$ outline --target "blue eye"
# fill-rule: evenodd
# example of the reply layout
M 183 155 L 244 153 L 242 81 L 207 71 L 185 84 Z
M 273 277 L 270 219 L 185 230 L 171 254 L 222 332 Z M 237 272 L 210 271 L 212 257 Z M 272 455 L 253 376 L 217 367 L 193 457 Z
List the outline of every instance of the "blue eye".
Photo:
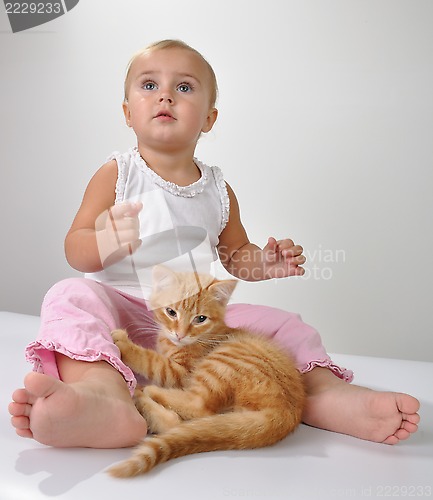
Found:
M 207 316 L 201 315 L 194 317 L 194 323 L 199 324 L 203 323 L 208 319 Z
M 183 83 L 178 85 L 177 90 L 182 93 L 186 93 L 191 91 L 193 90 L 192 86 L 186 83 Z
M 151 81 L 148 81 L 144 83 L 142 87 L 145 90 L 155 90 L 157 87 L 156 83 L 155 83 Z

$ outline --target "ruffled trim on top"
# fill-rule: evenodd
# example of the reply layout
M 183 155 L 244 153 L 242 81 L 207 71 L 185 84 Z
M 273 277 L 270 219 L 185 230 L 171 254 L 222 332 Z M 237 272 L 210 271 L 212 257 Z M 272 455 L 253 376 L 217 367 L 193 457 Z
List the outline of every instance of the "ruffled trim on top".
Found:
M 117 357 L 111 353 L 107 353 L 86 347 L 85 352 L 72 352 L 65 347 L 57 343 L 47 339 L 41 339 L 33 342 L 28 345 L 25 352 L 26 360 L 34 364 L 33 371 L 41 373 L 47 373 L 53 376 L 57 376 L 52 371 L 49 366 L 44 366 L 41 353 L 48 351 L 56 352 L 75 360 L 88 362 L 101 361 L 105 361 L 112 365 L 124 378 L 128 386 L 131 395 L 133 395 L 137 382 L 132 370 L 127 366 Z M 54 369 L 58 375 L 57 368 Z
M 220 197 L 222 213 L 222 219 L 219 234 L 223 231 L 226 226 L 229 219 L 230 205 L 230 201 L 225 180 L 224 179 L 222 171 L 219 167 L 215 166 L 211 168 Z
M 339 366 L 334 364 L 330 359 L 324 359 L 322 360 L 318 360 L 307 363 L 299 370 L 302 374 L 306 373 L 312 370 L 317 367 L 327 368 L 335 375 L 339 378 L 349 383 L 353 381 L 354 376 L 353 371 Z
M 124 195 L 127 177 L 128 166 L 123 155 L 119 152 L 115 150 L 106 160 L 106 162 L 113 160 L 116 160 L 118 167 L 118 175 L 115 188 L 115 205 L 124 201 Z
M 152 182 L 173 195 L 183 197 L 191 198 L 203 192 L 206 186 L 209 181 L 210 167 L 204 164 L 196 158 L 194 158 L 194 162 L 201 172 L 201 176 L 199 180 L 187 186 L 180 186 L 174 183 L 167 181 L 162 178 L 148 166 L 141 156 L 137 148 L 135 147 L 130 150 L 131 157 L 138 168 L 151 178 Z

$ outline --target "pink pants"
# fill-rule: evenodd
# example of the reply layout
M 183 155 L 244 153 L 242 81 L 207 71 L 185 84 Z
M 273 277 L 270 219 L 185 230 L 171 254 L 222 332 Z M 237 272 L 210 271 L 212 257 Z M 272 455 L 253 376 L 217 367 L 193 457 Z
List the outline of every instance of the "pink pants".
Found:
M 125 328 L 134 342 L 149 348 L 155 347 L 156 335 L 152 312 L 147 309 L 145 301 L 121 292 L 116 289 L 86 278 L 71 278 L 59 282 L 48 291 L 42 306 L 40 331 L 36 340 L 27 346 L 26 353 L 27 360 L 33 362 L 36 371 L 60 378 L 55 359 L 55 351 L 73 359 L 85 361 L 107 361 L 123 375 L 132 394 L 137 382 L 137 376 L 121 361 L 119 350 L 112 341 L 110 332 L 117 328 Z M 227 307 L 226 323 L 232 327 L 245 327 L 251 330 L 259 331 L 273 339 L 294 356 L 298 370 L 303 374 L 318 366 L 330 369 L 336 376 L 349 382 L 353 379 L 353 373 L 332 363 L 323 346 L 319 335 L 313 328 L 303 323 L 298 315 L 270 307 L 244 304 L 232 304 Z

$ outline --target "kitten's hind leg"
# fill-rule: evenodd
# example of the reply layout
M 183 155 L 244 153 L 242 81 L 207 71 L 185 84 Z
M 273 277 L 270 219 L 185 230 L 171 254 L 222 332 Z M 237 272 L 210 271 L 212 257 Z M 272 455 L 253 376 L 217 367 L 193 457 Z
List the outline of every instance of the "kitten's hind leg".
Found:
M 146 421 L 150 432 L 155 434 L 164 432 L 180 423 L 181 419 L 177 413 L 160 405 L 151 398 L 147 393 L 147 388 L 141 389 L 137 389 L 134 394 L 134 398 L 135 406 Z
M 145 392 L 150 398 L 161 406 L 174 412 L 183 420 L 192 420 L 190 419 L 205 417 L 214 413 L 208 409 L 203 395 L 198 392 L 185 389 L 175 389 L 173 388 L 167 389 L 156 386 L 149 386 L 145 388 Z

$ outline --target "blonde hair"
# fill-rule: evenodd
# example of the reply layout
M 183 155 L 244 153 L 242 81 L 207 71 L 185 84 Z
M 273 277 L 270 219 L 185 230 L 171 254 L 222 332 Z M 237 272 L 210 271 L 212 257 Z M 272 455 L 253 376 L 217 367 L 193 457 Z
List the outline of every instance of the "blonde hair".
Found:
M 181 40 L 165 39 L 151 44 L 135 53 L 130 60 L 127 66 L 124 84 L 124 101 L 127 102 L 130 72 L 132 65 L 138 57 L 160 50 L 176 48 L 187 50 L 197 55 L 201 59 L 208 71 L 210 78 L 211 85 L 210 88 L 210 101 L 211 107 L 215 106 L 218 94 L 218 87 L 215 73 L 212 67 L 202 55 L 202 54 Z

